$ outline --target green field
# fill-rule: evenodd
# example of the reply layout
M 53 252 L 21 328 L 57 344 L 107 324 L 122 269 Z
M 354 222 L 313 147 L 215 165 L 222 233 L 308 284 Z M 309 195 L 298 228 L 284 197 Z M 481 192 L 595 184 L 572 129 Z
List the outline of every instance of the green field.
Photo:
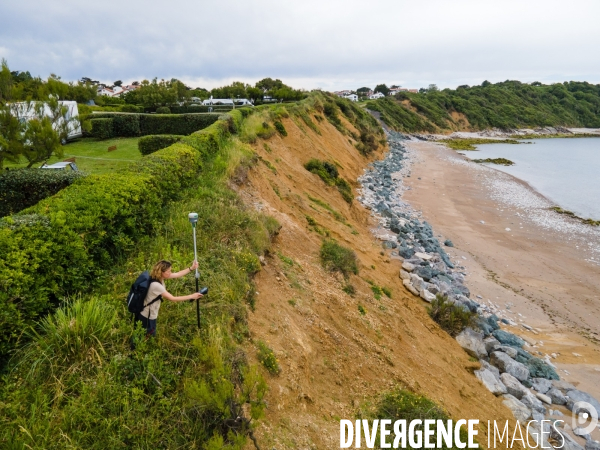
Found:
M 142 158 L 137 146 L 139 138 L 117 138 L 105 140 L 98 140 L 94 138 L 83 138 L 66 144 L 63 148 L 64 154 L 62 158 L 58 158 L 54 156 L 47 162 L 50 164 L 69 158 L 75 157 L 77 166 L 81 170 L 89 173 L 98 174 L 107 173 L 126 166 L 132 162 Z M 14 168 L 27 167 L 27 162 L 22 162 L 18 164 L 5 163 L 5 167 L 9 167 Z M 116 150 L 108 152 L 108 148 L 112 146 L 117 146 Z M 42 163 L 38 163 L 33 167 L 39 167 Z

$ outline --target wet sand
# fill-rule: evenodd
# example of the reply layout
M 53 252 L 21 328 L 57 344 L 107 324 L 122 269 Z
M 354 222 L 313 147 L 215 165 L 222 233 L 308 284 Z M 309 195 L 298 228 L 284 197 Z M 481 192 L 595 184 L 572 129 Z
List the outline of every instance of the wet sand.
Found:
M 401 197 L 423 216 L 443 238 L 452 240 L 455 248 L 446 248 L 454 261 L 465 267 L 467 285 L 471 291 L 471 297 L 481 303 L 493 303 L 502 308 L 505 316 L 518 324 L 505 328 L 525 338 L 534 347 L 527 349 L 539 356 L 558 354 L 553 361 L 561 377 L 600 400 L 600 267 L 596 249 L 598 245 L 598 231 L 583 227 L 575 221 L 546 210 L 547 200 L 522 181 L 490 167 L 478 165 L 440 144 L 411 141 L 406 144 L 413 154 L 412 176 L 403 179 L 408 188 Z M 530 332 L 522 324 L 534 328 Z

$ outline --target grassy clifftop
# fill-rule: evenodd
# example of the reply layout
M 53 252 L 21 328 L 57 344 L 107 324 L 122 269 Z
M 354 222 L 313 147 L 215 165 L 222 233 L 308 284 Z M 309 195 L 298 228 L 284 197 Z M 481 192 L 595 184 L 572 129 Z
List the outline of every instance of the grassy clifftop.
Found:
M 546 85 L 539 83 L 528 84 L 515 81 L 506 81 L 494 84 L 485 82 L 480 86 L 460 86 L 455 90 L 429 91 L 417 94 L 405 92 L 400 93 L 395 96 L 368 102 L 368 108 L 380 112 L 385 123 L 398 131 L 411 132 L 442 132 L 454 130 L 480 130 L 491 128 L 509 129 L 552 126 L 600 128 L 600 85 L 593 85 L 586 82 L 569 82 Z

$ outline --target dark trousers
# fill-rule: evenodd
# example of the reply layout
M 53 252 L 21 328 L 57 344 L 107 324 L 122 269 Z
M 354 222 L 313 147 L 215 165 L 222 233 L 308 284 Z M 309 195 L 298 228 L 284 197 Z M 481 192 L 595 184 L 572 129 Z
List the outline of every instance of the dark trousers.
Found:
M 137 323 L 137 320 L 141 322 L 143 326 L 147 331 L 147 336 L 155 336 L 156 332 L 156 326 L 157 320 L 155 319 L 149 319 L 138 313 L 135 318 Z

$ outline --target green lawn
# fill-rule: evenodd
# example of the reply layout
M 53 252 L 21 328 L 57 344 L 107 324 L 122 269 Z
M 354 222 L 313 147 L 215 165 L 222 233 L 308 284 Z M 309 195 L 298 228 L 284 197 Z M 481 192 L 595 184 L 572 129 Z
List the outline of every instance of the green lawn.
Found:
M 49 160 L 49 164 L 63 160 L 68 158 L 75 157 L 77 166 L 81 170 L 89 173 L 98 174 L 106 173 L 124 167 L 133 162 L 142 158 L 137 145 L 139 138 L 117 138 L 106 140 L 98 140 L 94 138 L 84 138 L 66 144 L 63 148 L 64 154 L 62 158 L 58 158 L 54 156 Z M 4 163 L 6 167 L 26 167 L 27 163 L 23 162 L 19 164 Z M 112 146 L 117 146 L 116 150 L 109 152 L 108 148 Z M 41 163 L 34 165 L 34 167 L 39 167 Z

